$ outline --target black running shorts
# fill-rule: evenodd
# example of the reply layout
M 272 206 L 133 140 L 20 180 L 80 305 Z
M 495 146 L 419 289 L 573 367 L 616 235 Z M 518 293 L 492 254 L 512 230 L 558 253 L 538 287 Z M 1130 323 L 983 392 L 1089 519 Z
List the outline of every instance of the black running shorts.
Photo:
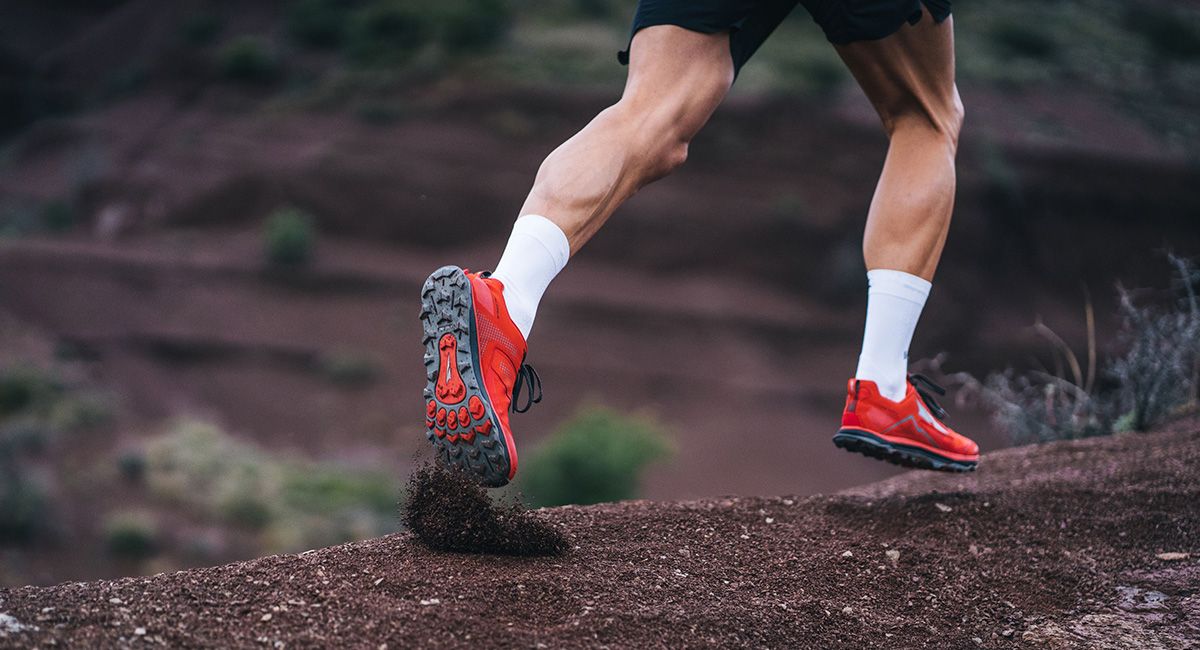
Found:
M 831 43 L 838 44 L 880 39 L 895 33 L 904 23 L 917 24 L 926 10 L 936 22 L 942 22 L 951 13 L 950 0 L 640 0 L 634 17 L 630 39 L 641 28 L 657 25 L 674 25 L 702 33 L 730 32 L 730 47 L 736 73 L 798 3 L 803 4 Z M 622 64 L 628 64 L 629 48 L 617 55 Z

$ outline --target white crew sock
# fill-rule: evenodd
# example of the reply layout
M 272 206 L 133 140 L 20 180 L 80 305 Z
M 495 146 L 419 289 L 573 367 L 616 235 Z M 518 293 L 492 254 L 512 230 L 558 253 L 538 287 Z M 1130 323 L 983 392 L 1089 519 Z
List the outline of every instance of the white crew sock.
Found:
M 569 242 L 564 232 L 555 224 L 543 216 L 530 214 L 517 218 L 504 252 L 492 275 L 504 284 L 504 297 L 510 316 L 524 337 L 528 339 L 541 297 L 550 283 L 565 266 L 570 256 Z
M 869 297 L 863 345 L 855 378 L 875 381 L 882 396 L 899 402 L 906 395 L 908 350 L 919 318 L 931 288 L 931 283 L 919 277 L 897 270 L 876 269 L 868 271 Z

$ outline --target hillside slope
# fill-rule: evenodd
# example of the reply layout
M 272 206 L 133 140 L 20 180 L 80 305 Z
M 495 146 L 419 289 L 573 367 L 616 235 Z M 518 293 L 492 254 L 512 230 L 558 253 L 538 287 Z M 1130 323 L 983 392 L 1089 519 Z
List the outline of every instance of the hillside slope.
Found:
M 546 510 L 544 516 L 566 529 L 574 549 L 561 558 L 502 558 L 432 553 L 402 534 L 310 552 L 159 576 L 0 591 L 0 645 L 39 645 L 52 641 L 82 647 L 137 641 L 169 645 L 410 647 L 421 646 L 622 647 L 743 646 L 798 647 L 911 647 L 1200 648 L 1200 421 L 1192 419 L 1155 434 L 1128 435 L 1015 449 L 988 455 L 977 474 L 968 476 L 911 474 L 845 494 L 807 498 L 743 498 L 672 503 L 634 502 Z

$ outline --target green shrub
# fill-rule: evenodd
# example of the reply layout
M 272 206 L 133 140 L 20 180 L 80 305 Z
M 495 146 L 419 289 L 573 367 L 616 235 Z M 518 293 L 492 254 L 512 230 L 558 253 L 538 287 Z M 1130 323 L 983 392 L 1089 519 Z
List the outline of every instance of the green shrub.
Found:
M 671 449 L 668 441 L 657 427 L 648 422 L 623 416 L 609 409 L 593 408 L 582 411 L 561 427 L 523 462 L 523 487 L 533 505 L 546 506 L 570 504 L 588 504 L 634 498 L 638 494 L 641 471 L 649 464 L 669 456 Z
M 261 38 L 250 36 L 242 36 L 227 43 L 220 51 L 218 56 L 219 68 L 223 77 L 231 81 L 248 84 L 265 84 L 275 80 L 279 72 L 279 62 L 269 45 Z
M 446 49 L 454 53 L 477 53 L 490 50 L 503 40 L 511 25 L 512 15 L 505 0 L 444 0 L 431 5 L 436 23 L 437 36 Z
M 1193 17 L 1166 7 L 1145 3 L 1134 3 L 1125 14 L 1126 25 L 1133 31 L 1141 36 L 1156 54 L 1168 60 L 1189 60 L 1200 58 L 1200 30 L 1197 26 Z
M 48 418 L 49 424 L 55 431 L 70 432 L 94 428 L 109 423 L 113 417 L 113 410 L 109 400 L 99 395 L 80 395 L 78 396 L 63 396 L 50 407 Z
M 368 385 L 376 381 L 380 373 L 379 367 L 372 359 L 350 352 L 335 352 L 321 358 L 319 362 L 319 372 L 331 382 L 338 385 L 349 387 L 360 387 Z
M 407 63 L 433 35 L 430 15 L 433 10 L 430 5 L 404 0 L 377 0 L 355 11 L 349 19 L 346 40 L 346 50 L 351 59 L 362 65 L 383 66 Z
M 38 453 L 44 450 L 48 444 L 51 434 L 50 428 L 37 417 L 23 416 L 0 422 L 0 446 L 15 454 L 26 453 Z
M 274 212 L 267 220 L 264 231 L 265 256 L 270 265 L 278 267 L 298 267 L 306 265 L 311 261 L 315 242 L 315 232 L 312 218 L 305 213 L 293 208 L 283 208 Z
M 51 374 L 31 365 L 17 364 L 0 370 L 0 417 L 11 415 L 23 411 L 32 409 L 36 406 L 44 406 L 56 399 L 61 392 L 61 386 Z
M 112 513 L 105 518 L 104 531 L 107 549 L 113 555 L 124 559 L 135 560 L 143 560 L 156 554 L 160 546 L 159 531 L 157 521 L 151 513 L 136 511 Z
M 572 5 L 573 14 L 586 19 L 606 19 L 618 16 L 626 7 L 623 6 L 618 9 L 611 0 L 573 0 Z
M 146 445 L 147 470 L 146 483 L 153 495 L 179 504 L 210 520 L 259 531 L 262 552 L 291 552 L 390 532 L 396 528 L 395 505 L 398 489 L 388 475 L 366 470 L 354 470 L 274 455 L 265 450 L 233 438 L 212 425 L 186 421 Z
M 40 230 L 40 212 L 31 206 L 22 204 L 0 205 L 0 238 L 18 238 L 28 236 Z
M 1119 352 L 1103 366 L 1106 384 L 1096 382 L 1098 355 L 1090 304 L 1086 316 L 1089 335 L 1087 364 L 1081 363 L 1069 346 L 1041 322 L 1034 328 L 1054 345 L 1053 372 L 1037 371 L 993 373 L 982 383 L 968 377 L 960 382 L 979 394 L 998 426 L 1018 444 L 1110 434 L 1114 431 L 1147 431 L 1175 414 L 1200 405 L 1200 273 L 1190 261 L 1171 255 L 1170 260 L 1175 267 L 1183 296 L 1176 296 L 1164 306 L 1144 305 L 1125 289 L 1120 290 L 1122 325 L 1117 341 Z
M 348 14 L 346 3 L 342 0 L 299 0 L 292 3 L 287 13 L 287 26 L 290 37 L 302 45 L 313 48 L 330 48 L 340 46 L 344 39 Z
M 76 215 L 74 209 L 69 202 L 62 200 L 55 200 L 47 203 L 42 207 L 41 218 L 41 224 L 47 230 L 53 232 L 60 232 L 68 230 L 76 224 Z
M 231 495 L 219 505 L 220 516 L 225 520 L 235 525 L 255 530 L 262 529 L 271 522 L 273 515 L 270 507 L 258 493 L 238 493 Z
M 1200 275 L 1190 261 L 1171 255 L 1170 260 L 1175 267 L 1184 296 L 1165 308 L 1157 308 L 1138 304 L 1131 293 L 1122 288 L 1120 295 L 1123 320 L 1120 339 L 1125 352 L 1112 363 L 1109 371 L 1120 387 L 1118 399 L 1124 414 L 1121 425 L 1132 430 L 1145 431 L 1160 423 L 1186 405 L 1196 406 L 1200 364 Z
M 1002 54 L 1007 56 L 1022 57 L 1038 60 L 1050 60 L 1057 56 L 1059 48 L 1054 35 L 1040 30 L 1027 19 L 1015 22 L 1002 22 L 996 25 L 990 30 L 989 38 L 1000 50 Z
M 48 522 L 49 500 L 44 490 L 23 471 L 21 461 L 10 448 L 0 448 L 0 544 L 22 544 L 29 543 L 45 531 Z
M 118 470 L 125 480 L 135 483 L 140 483 L 144 479 L 146 471 L 146 459 L 144 454 L 138 450 L 131 450 L 123 453 L 118 457 L 116 462 Z
M 211 44 L 219 34 L 223 26 L 221 18 L 215 14 L 204 12 L 190 14 L 180 23 L 179 30 L 180 37 L 190 47 L 201 47 Z
M 347 509 L 362 508 L 390 517 L 396 507 L 396 491 L 391 481 L 385 476 L 369 472 L 349 472 L 340 469 L 308 467 L 299 472 L 296 467 L 285 473 L 281 487 L 283 503 L 288 507 L 302 512 L 328 516 Z

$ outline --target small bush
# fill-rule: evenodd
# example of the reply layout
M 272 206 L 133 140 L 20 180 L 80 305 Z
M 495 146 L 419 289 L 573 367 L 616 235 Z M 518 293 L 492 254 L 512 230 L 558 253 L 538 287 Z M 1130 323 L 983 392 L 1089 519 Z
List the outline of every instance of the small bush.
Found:
M 242 36 L 228 43 L 220 50 L 218 58 L 220 71 L 223 77 L 231 81 L 248 84 L 263 84 L 273 82 L 279 73 L 279 61 L 269 46 L 263 39 L 251 36 Z
M 187 16 L 179 25 L 179 34 L 184 43 L 192 47 L 201 47 L 211 44 L 222 30 L 223 25 L 220 17 L 211 13 L 202 12 Z
M 625 10 L 624 6 L 617 8 L 611 0 L 573 0 L 571 6 L 574 14 L 582 18 L 589 19 L 608 19 L 617 16 L 619 12 Z
M 15 454 L 35 454 L 45 450 L 51 437 L 51 431 L 39 418 L 24 416 L 0 422 L 0 447 L 8 450 Z
M 285 473 L 281 488 L 284 505 L 299 511 L 321 515 L 329 515 L 349 509 L 363 508 L 384 516 L 390 516 L 395 511 L 397 496 L 395 486 L 387 477 L 369 472 L 351 472 L 330 468 L 307 468 L 307 471 L 290 471 Z
M 115 556 L 130 560 L 141 560 L 151 557 L 158 552 L 160 544 L 158 525 L 153 515 L 145 512 L 118 512 L 107 517 L 104 526 L 106 545 L 109 552 Z
M 146 448 L 147 471 L 146 482 L 153 496 L 178 503 L 213 521 L 259 531 L 263 552 L 290 552 L 382 534 L 396 529 L 395 507 L 397 487 L 387 475 L 365 470 L 354 470 L 278 456 L 250 444 L 236 440 L 215 427 L 200 422 L 181 422 L 171 431 L 151 441 Z
M 254 530 L 262 529 L 269 524 L 273 516 L 270 507 L 258 493 L 239 493 L 230 495 L 219 507 L 221 517 L 232 524 Z
M 1134 3 L 1127 12 L 1125 18 L 1126 25 L 1133 31 L 1141 36 L 1157 55 L 1168 60 L 1176 60 L 1185 61 L 1200 58 L 1200 30 L 1192 17 L 1169 8 L 1148 3 Z
M 490 50 L 503 40 L 511 25 L 512 15 L 505 0 L 445 0 L 432 5 L 438 38 L 445 48 L 454 53 L 478 53 Z
M 346 50 L 351 59 L 362 65 L 383 66 L 407 63 L 428 41 L 432 35 L 430 15 L 434 8 L 425 4 L 401 0 L 378 0 L 354 12 L 349 19 L 346 40 Z
M 123 453 L 117 458 L 116 462 L 118 470 L 123 478 L 128 481 L 134 483 L 139 483 L 143 481 L 146 473 L 146 459 L 144 454 L 138 450 L 131 450 Z
M 109 423 L 113 417 L 113 410 L 109 401 L 104 397 L 97 395 L 82 395 L 78 396 L 64 396 L 55 402 L 49 411 L 48 422 L 55 431 L 68 432 L 90 429 Z
M 561 427 L 525 460 L 523 485 L 533 505 L 546 506 L 570 504 L 589 504 L 634 498 L 638 495 L 641 472 L 648 464 L 666 458 L 671 452 L 669 442 L 655 426 L 645 421 L 628 418 L 608 409 L 594 408 L 580 413 Z
M 346 4 L 343 0 L 298 0 L 290 6 L 287 17 L 288 32 L 292 39 L 304 46 L 314 48 L 330 48 L 339 46 L 344 40 L 348 15 Z
M 1057 56 L 1059 48 L 1054 35 L 1040 30 L 1030 21 L 1024 20 L 1019 22 L 1006 22 L 998 24 L 991 29 L 989 36 L 992 42 L 1000 49 L 1002 54 L 1009 56 L 1022 57 L 1038 60 L 1050 60 Z
M 12 450 L 0 449 L 0 498 L 0 544 L 26 544 L 37 538 L 46 528 L 48 521 L 49 500 L 41 486 L 28 477 L 21 468 L 20 461 L 12 456 Z
M 1070 347 L 1041 323 L 1034 327 L 1054 345 L 1054 371 L 1003 372 L 991 375 L 983 384 L 968 377 L 961 382 L 974 390 L 992 412 L 997 425 L 1017 443 L 1037 442 L 1100 435 L 1126 430 L 1147 431 L 1176 413 L 1200 405 L 1200 297 L 1200 274 L 1190 262 L 1172 255 L 1169 260 L 1176 269 L 1182 296 L 1165 307 L 1140 306 L 1129 291 L 1119 289 L 1123 322 L 1118 338 L 1118 352 L 1105 366 L 1103 374 L 1110 385 L 1105 391 L 1096 388 L 1097 359 L 1093 315 L 1088 307 L 1089 354 L 1086 369 L 1076 358 Z
M 336 352 L 322 358 L 319 363 L 319 370 L 321 374 L 334 384 L 349 387 L 360 387 L 368 385 L 376 381 L 380 373 L 379 367 L 372 359 L 350 352 Z
M 0 205 L 0 238 L 21 238 L 37 232 L 40 228 L 40 212 L 28 205 L 16 204 Z
M 1106 402 L 1064 379 L 1037 372 L 1019 374 L 1011 369 L 1002 373 L 995 373 L 989 376 L 984 386 L 984 404 L 992 410 L 993 421 L 1017 444 L 1081 438 L 1108 434 L 1112 431 L 1111 414 Z
M 0 370 L 0 417 L 6 416 L 47 404 L 56 398 L 61 392 L 61 386 L 51 374 L 33 366 L 18 364 Z
M 270 265 L 278 267 L 298 267 L 307 265 L 312 260 L 315 241 L 315 234 L 312 217 L 294 208 L 283 208 L 273 213 L 267 220 L 264 231 L 265 256 Z
M 1179 302 L 1165 309 L 1156 309 L 1137 305 L 1131 293 L 1122 288 L 1120 297 L 1123 322 L 1120 339 L 1126 351 L 1111 365 L 1110 372 L 1120 387 L 1119 401 L 1124 413 L 1122 424 L 1134 430 L 1145 431 L 1155 426 L 1188 402 L 1195 405 L 1197 376 L 1200 372 L 1200 301 L 1196 298 L 1200 283 L 1195 268 L 1187 261 L 1171 255 L 1171 262 L 1176 268 L 1184 295 Z
M 41 224 L 49 232 L 62 232 L 68 230 L 76 224 L 76 216 L 74 208 L 67 201 L 55 200 L 47 203 L 42 207 L 41 218 Z

